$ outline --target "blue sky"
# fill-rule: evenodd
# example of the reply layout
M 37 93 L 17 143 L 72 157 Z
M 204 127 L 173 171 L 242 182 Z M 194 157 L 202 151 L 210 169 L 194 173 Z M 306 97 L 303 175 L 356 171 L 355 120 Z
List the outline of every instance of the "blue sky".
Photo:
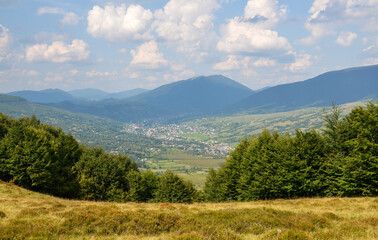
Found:
M 168 1 L 150 0 L 110 1 L 94 0 L 90 1 L 15 0 L 0 0 L 0 92 L 6 92 L 26 89 L 37 90 L 49 88 L 60 88 L 66 90 L 93 88 L 114 92 L 136 88 L 145 88 L 152 89 L 160 85 L 201 75 L 223 74 L 253 89 L 304 80 L 327 71 L 351 67 L 378 64 L 378 0 L 317 0 L 311 1 L 277 0 L 172 0 Z

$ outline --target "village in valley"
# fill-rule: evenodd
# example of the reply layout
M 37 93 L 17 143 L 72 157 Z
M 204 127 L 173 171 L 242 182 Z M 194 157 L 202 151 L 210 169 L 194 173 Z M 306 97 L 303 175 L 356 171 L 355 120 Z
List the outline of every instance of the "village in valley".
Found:
M 219 142 L 213 139 L 216 129 L 204 127 L 205 126 L 197 126 L 191 122 L 190 123 L 174 124 L 161 125 L 157 124 L 150 125 L 136 124 L 126 124 L 123 132 L 138 135 L 143 135 L 152 138 L 161 140 L 162 144 L 159 146 L 153 146 L 149 152 L 158 154 L 163 149 L 175 149 L 187 151 L 195 154 L 196 155 L 200 155 L 218 157 L 227 157 L 234 148 L 227 144 Z

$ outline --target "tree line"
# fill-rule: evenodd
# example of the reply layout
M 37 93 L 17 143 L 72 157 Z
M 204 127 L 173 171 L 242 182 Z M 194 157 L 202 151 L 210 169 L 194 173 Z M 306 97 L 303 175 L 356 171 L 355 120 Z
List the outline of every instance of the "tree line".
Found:
M 166 171 L 163 175 L 158 176 L 150 171 L 140 172 L 137 167 L 136 163 L 124 155 L 107 153 L 100 147 L 90 148 L 82 145 L 69 134 L 65 134 L 61 128 L 56 128 L 50 125 L 43 124 L 34 116 L 15 119 L 0 113 L 0 180 L 10 182 L 28 189 L 61 197 L 88 200 L 115 201 L 121 202 L 128 201 L 145 202 L 149 201 L 158 202 L 184 202 L 189 203 L 197 199 L 198 193 L 193 184 L 184 180 L 170 171 Z
M 294 136 L 264 130 L 261 135 L 242 140 L 219 170 L 210 169 L 204 189 L 206 200 L 211 201 L 243 201 L 263 199 L 310 197 L 341 196 L 378 196 L 378 105 L 370 102 L 365 108 L 359 107 L 352 110 L 350 114 L 342 118 L 340 116 L 340 110 L 334 106 L 332 113 L 324 117 L 324 128 L 320 130 L 313 130 L 306 132 L 297 130 Z
M 294 136 L 264 130 L 261 135 L 243 139 L 231 154 L 224 165 L 218 170 L 210 169 L 203 191 L 196 190 L 192 183 L 184 180 L 169 170 L 159 176 L 150 171 L 140 171 L 135 163 L 125 155 L 107 153 L 100 147 L 89 148 L 81 144 L 69 134 L 65 134 L 61 129 L 42 123 L 33 116 L 15 119 L 0 113 L 0 180 L 10 182 L 32 190 L 61 197 L 86 200 L 152 202 L 180 202 L 189 203 L 195 201 L 243 201 L 263 199 L 335 196 L 378 196 L 378 105 L 370 102 L 366 106 L 353 109 L 349 115 L 341 118 L 339 108 L 334 107 L 332 113 L 324 117 L 324 129 L 305 132 L 298 130 Z

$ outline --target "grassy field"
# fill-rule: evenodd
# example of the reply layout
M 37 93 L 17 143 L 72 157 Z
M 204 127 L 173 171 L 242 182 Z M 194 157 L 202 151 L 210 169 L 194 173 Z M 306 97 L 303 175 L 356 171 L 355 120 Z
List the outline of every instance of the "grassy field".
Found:
M 333 198 L 262 201 L 239 203 L 208 203 L 184 204 L 152 203 L 113 203 L 66 200 L 32 192 L 0 181 L 0 239 L 378 239 L 378 198 Z
M 225 159 L 219 159 L 211 157 L 192 155 L 184 151 L 177 150 L 173 150 L 159 156 L 159 158 L 153 159 L 148 164 L 152 171 L 156 173 L 163 173 L 168 169 L 176 173 L 185 179 L 191 181 L 198 189 L 202 188 L 205 182 L 206 178 L 209 168 L 217 168 L 221 166 L 225 161 Z
M 264 114 L 257 114 L 239 115 L 223 117 L 212 117 L 200 119 L 195 121 L 194 125 L 216 129 L 215 134 L 209 137 L 220 142 L 227 143 L 235 146 L 238 143 L 244 138 L 253 135 L 259 135 L 263 129 L 275 130 L 283 133 L 287 132 L 294 133 L 296 129 L 300 129 L 304 131 L 307 131 L 313 128 L 318 128 L 322 126 L 324 110 L 331 112 L 331 107 L 324 108 L 322 107 L 313 107 L 293 111 Z M 349 113 L 354 108 L 357 106 L 364 106 L 367 102 L 355 102 L 341 105 L 342 115 Z

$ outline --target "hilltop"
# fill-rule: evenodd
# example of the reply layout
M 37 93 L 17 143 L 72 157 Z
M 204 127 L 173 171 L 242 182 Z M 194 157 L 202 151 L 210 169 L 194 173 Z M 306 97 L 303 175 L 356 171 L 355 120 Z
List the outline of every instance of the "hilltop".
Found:
M 378 235 L 376 227 L 378 223 L 378 198 L 322 198 L 264 201 L 237 203 L 198 203 L 194 204 L 144 203 L 115 203 L 66 200 L 29 191 L 11 184 L 0 181 L 0 235 L 2 239 L 58 238 L 63 239 L 111 239 L 115 238 L 148 239 L 278 239 L 376 239 Z

